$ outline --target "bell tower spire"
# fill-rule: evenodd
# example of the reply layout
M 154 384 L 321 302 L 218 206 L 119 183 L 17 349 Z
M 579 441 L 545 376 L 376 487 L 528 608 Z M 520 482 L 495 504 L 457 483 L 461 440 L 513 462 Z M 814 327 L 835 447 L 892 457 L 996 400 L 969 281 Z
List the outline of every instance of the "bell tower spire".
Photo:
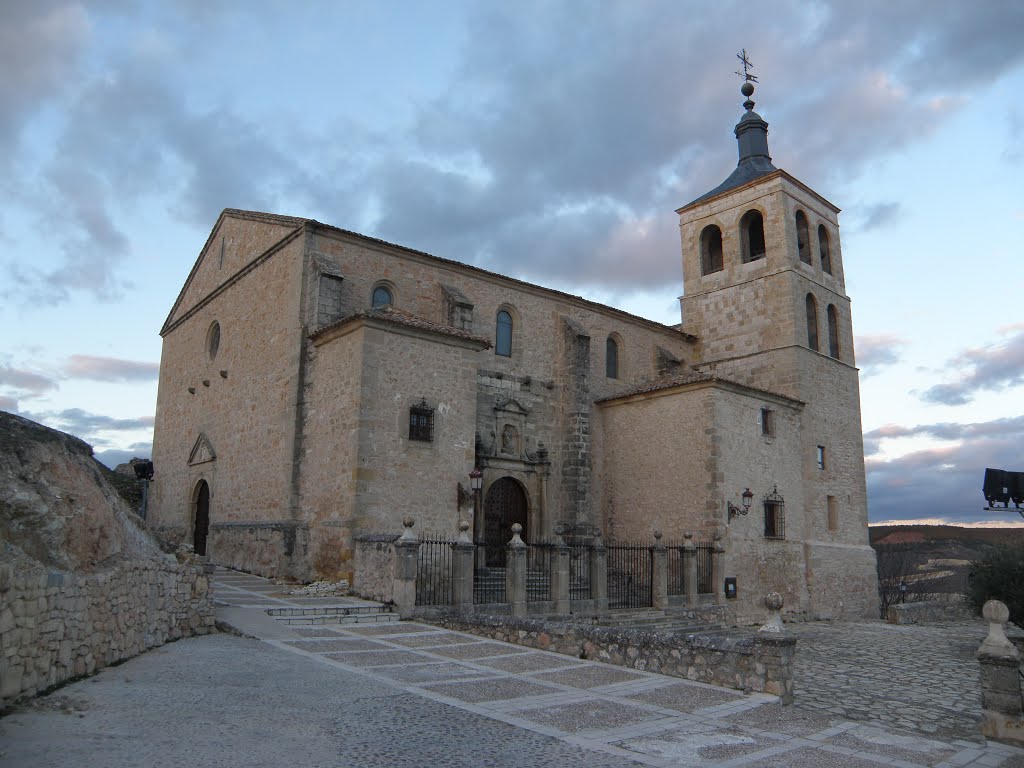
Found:
M 743 66 L 743 71 L 735 73 L 745 79 L 740 91 L 746 99 L 743 104 L 746 112 L 734 129 L 738 143 L 739 157 L 738 170 L 746 165 L 748 171 L 757 174 L 775 170 L 769 154 L 767 136 L 768 123 L 753 110 L 755 103 L 750 97 L 754 94 L 754 83 L 758 82 L 758 77 L 750 73 L 750 69 L 754 66 L 747 57 L 745 49 L 737 55 Z

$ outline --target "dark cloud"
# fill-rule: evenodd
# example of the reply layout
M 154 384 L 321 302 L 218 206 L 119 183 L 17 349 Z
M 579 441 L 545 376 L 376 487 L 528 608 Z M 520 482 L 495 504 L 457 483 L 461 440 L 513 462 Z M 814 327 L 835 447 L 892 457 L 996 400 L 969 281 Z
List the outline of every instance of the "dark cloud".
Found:
M 751 39 L 776 41 L 751 53 L 762 81 L 754 98 L 771 125 L 776 162 L 824 193 L 895 150 L 929 135 L 962 105 L 978 84 L 1021 65 L 1024 4 L 1010 0 L 972 5 L 960 2 L 778 3 L 770 13 L 751 13 L 747 3 L 688 4 L 670 0 L 607 4 L 594 14 L 592 2 L 475 3 L 448 88 L 413 105 L 407 129 L 382 129 L 356 105 L 324 99 L 275 118 L 240 114 L 228 98 L 212 106 L 191 98 L 187 76 L 202 76 L 228 94 L 232 74 L 190 70 L 192 37 L 200 28 L 206 41 L 240 20 L 231 14 L 191 15 L 195 2 L 161 26 L 160 45 L 123 45 L 114 50 L 88 49 L 97 66 L 75 69 L 87 30 L 73 4 L 6 4 L 19 52 L 6 54 L 12 65 L 29 64 L 36 85 L 0 91 L 0 118 L 14 136 L 39 106 L 60 97 L 64 124 L 49 162 L 19 194 L 62 250 L 62 261 L 55 270 L 9 265 L 13 296 L 56 303 L 81 289 L 101 299 L 114 299 L 126 289 L 125 264 L 135 257 L 123 224 L 142 204 L 164 198 L 185 224 L 209 227 L 222 207 L 253 207 L 309 216 L 446 256 L 518 275 L 565 280 L 615 293 L 659 287 L 679 279 L 678 239 L 672 211 L 720 182 L 736 164 L 732 126 L 741 113 L 733 53 Z M 325 111 L 331 135 L 305 133 L 302 109 Z M 881 226 L 897 209 L 881 202 L 864 211 L 865 226 Z M 267 7 L 268 23 L 289 11 L 278 3 Z M 90 6 L 90 23 L 101 24 L 103 15 Z
M 152 416 L 133 418 L 118 418 L 92 413 L 76 408 L 59 411 L 30 414 L 26 412 L 20 415 L 75 435 L 93 444 L 106 442 L 95 437 L 94 433 L 104 431 L 123 431 L 152 429 L 154 421 Z
M 891 425 L 865 434 L 865 445 L 884 437 L 926 436 L 959 442 L 955 445 L 943 446 L 915 452 L 887 461 L 879 456 L 867 456 L 866 462 L 870 520 L 875 521 L 902 519 L 939 518 L 952 523 L 965 523 L 991 519 L 1001 513 L 983 512 L 985 502 L 981 492 L 984 469 L 989 466 L 1024 472 L 1024 458 L 1020 446 L 1024 444 L 1024 416 L 979 423 L 925 425 L 907 428 Z M 1016 514 L 1010 510 L 1006 515 L 1016 519 Z
M 861 367 L 862 377 L 866 378 L 877 373 L 884 367 L 896 364 L 900 361 L 902 351 L 906 344 L 905 340 L 893 334 L 877 334 L 871 335 L 858 336 L 855 343 L 857 364 Z
M 0 2 L 0 71 L 7 74 L 0 79 L 0 159 L 1 164 L 18 155 L 14 149 L 27 122 L 65 89 L 88 38 L 88 22 L 84 10 L 79 3 L 56 0 L 35 0 L 31 2 Z
M 0 365 L 0 385 L 36 395 L 57 388 L 57 382 L 48 376 L 30 371 Z
M 70 378 L 84 379 L 109 382 L 124 381 L 151 381 L 157 379 L 159 372 L 159 364 L 146 362 L 85 355 L 72 355 L 64 367 L 64 374 Z
M 966 350 L 950 360 L 947 366 L 961 371 L 959 381 L 934 385 L 920 394 L 920 398 L 928 402 L 950 405 L 961 405 L 969 403 L 978 392 L 985 391 L 1001 391 L 1024 383 L 1024 323 L 1003 330 L 1009 336 L 1004 342 Z
M 857 228 L 862 231 L 867 231 L 884 227 L 900 216 L 902 207 L 899 202 L 886 202 L 869 205 L 852 212 L 860 218 Z

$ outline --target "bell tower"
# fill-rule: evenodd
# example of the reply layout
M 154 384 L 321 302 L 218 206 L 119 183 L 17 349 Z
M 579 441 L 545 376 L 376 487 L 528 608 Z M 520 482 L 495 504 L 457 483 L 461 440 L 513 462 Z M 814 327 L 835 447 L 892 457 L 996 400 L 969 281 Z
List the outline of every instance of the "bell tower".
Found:
M 858 370 L 855 366 L 850 300 L 846 294 L 838 219 L 839 208 L 773 163 L 768 148 L 768 124 L 754 109 L 754 82 L 744 50 L 743 114 L 734 130 L 738 148 L 738 165 L 720 185 L 678 209 L 684 278 L 681 329 L 698 337 L 696 369 L 798 401 L 796 421 L 785 435 L 771 436 L 765 425 L 745 422 L 730 427 L 728 439 L 753 451 L 747 461 L 724 468 L 725 485 L 740 490 L 759 482 L 785 495 L 786 521 L 784 542 L 738 520 L 728 531 L 737 552 L 759 553 L 758 557 L 803 560 L 806 575 L 806 609 L 819 615 L 865 614 L 877 601 L 873 552 L 867 542 L 867 502 L 860 411 Z M 756 463 L 763 471 L 760 477 L 751 469 Z

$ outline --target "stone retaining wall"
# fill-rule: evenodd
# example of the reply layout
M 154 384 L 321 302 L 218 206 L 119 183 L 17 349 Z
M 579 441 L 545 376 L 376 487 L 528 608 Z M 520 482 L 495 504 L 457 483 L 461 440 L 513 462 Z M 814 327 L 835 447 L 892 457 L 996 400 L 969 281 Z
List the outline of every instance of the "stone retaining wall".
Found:
M 388 602 L 394 599 L 395 564 L 396 560 L 393 543 L 398 538 L 398 534 L 365 534 L 354 537 L 354 558 L 352 586 L 352 592 L 365 599 Z
M 967 604 L 962 602 L 938 601 L 924 601 L 922 602 L 902 603 L 891 605 L 887 608 L 886 618 L 889 623 L 900 625 L 957 621 L 973 618 L 975 615 Z
M 760 633 L 753 635 L 671 635 L 634 629 L 610 628 L 524 618 L 470 615 L 430 618 L 431 623 L 450 629 L 472 633 L 497 640 L 564 654 L 741 690 L 775 694 L 787 705 L 793 700 L 793 659 L 796 648 L 796 638 L 786 633 Z
M 99 573 L 80 575 L 56 571 L 17 572 L 10 564 L 0 564 L 0 710 L 58 684 L 131 657 L 172 640 L 213 631 L 214 619 L 211 586 L 202 566 L 152 560 L 124 562 Z

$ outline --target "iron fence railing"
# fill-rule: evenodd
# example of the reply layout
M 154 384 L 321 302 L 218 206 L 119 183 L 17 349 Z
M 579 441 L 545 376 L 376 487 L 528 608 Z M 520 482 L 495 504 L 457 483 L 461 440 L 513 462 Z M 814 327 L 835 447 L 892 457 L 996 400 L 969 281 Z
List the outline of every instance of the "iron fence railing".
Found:
M 592 598 L 590 574 L 591 547 L 584 544 L 572 544 L 570 548 L 569 571 L 569 600 L 580 600 Z
M 696 552 L 697 594 L 710 594 L 714 592 L 713 575 L 713 560 L 714 544 L 705 542 L 698 542 L 695 546 Z
M 453 541 L 440 536 L 421 537 L 417 557 L 416 590 L 416 605 L 430 606 L 447 605 L 452 604 L 453 564 L 452 545 Z
M 527 602 L 550 600 L 550 587 L 551 571 L 558 547 L 557 542 L 541 540 L 528 545 L 527 552 L 527 565 L 526 584 Z
M 609 607 L 613 609 L 650 607 L 652 603 L 651 598 L 651 546 L 637 543 L 614 543 L 607 546 L 607 587 Z
M 506 572 L 504 556 L 506 544 L 490 544 L 479 542 L 475 544 L 474 571 L 474 604 L 493 604 L 506 602 Z

